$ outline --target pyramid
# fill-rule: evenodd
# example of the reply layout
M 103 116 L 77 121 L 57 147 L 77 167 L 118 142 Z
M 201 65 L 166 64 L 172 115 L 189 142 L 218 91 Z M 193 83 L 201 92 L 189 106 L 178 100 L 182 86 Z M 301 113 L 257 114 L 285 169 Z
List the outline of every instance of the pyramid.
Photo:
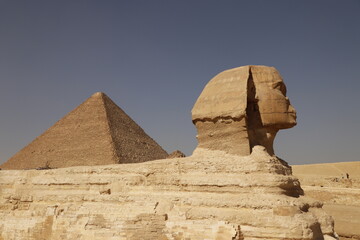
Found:
M 137 124 L 104 93 L 99 92 L 94 94 L 84 102 L 56 123 L 24 148 L 17 153 L 1 166 L 2 169 L 23 169 L 46 168 L 57 168 L 86 165 L 101 165 L 121 163 L 130 163 L 143 162 L 156 159 L 166 158 L 168 155 L 152 138 L 147 135 L 141 127 Z

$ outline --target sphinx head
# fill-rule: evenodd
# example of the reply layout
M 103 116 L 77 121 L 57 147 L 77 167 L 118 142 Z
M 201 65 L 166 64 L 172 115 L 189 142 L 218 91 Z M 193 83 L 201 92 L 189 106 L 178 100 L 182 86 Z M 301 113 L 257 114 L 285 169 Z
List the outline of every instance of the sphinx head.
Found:
M 274 154 L 273 147 L 273 141 L 279 129 L 283 129 L 290 128 L 296 125 L 296 113 L 286 96 L 286 88 L 280 75 L 276 69 L 272 67 L 260 66 L 245 66 L 238 68 L 227 70 L 217 75 L 208 83 L 199 97 L 192 110 L 192 117 L 198 131 L 198 139 L 199 143 L 198 147 L 225 151 L 229 153 L 241 155 L 247 155 L 251 153 L 251 149 L 256 145 L 261 145 L 265 147 L 270 154 Z

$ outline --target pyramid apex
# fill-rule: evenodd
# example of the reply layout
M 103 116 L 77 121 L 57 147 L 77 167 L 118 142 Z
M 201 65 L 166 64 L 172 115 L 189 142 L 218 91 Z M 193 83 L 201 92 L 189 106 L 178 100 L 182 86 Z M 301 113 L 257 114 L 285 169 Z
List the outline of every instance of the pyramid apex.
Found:
M 101 97 L 106 96 L 106 94 L 102 92 L 96 92 L 90 97 Z

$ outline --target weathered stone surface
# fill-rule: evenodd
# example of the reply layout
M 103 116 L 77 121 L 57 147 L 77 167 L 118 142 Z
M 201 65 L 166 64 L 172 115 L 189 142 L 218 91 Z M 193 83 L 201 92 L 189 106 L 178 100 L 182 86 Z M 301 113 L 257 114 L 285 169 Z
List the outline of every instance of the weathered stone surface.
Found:
M 142 162 L 150 160 L 165 158 L 168 154 L 151 138 L 121 109 L 107 96 L 103 93 L 98 92 L 93 95 L 83 103 L 60 120 L 32 142 L 16 154 L 0 167 L 4 169 L 22 169 L 41 168 L 46 167 L 55 168 L 86 165 L 99 165 L 121 163 Z
M 198 148 L 191 157 L 154 161 L 142 163 L 99 166 L 77 167 L 47 170 L 6 170 L 0 172 L 0 239 L 34 240 L 46 239 L 194 239 L 322 239 L 323 235 L 333 236 L 331 217 L 324 214 L 319 203 L 301 196 L 302 190 L 297 179 L 291 175 L 291 169 L 276 157 L 268 155 L 263 147 L 254 147 L 252 155 L 244 157 Z

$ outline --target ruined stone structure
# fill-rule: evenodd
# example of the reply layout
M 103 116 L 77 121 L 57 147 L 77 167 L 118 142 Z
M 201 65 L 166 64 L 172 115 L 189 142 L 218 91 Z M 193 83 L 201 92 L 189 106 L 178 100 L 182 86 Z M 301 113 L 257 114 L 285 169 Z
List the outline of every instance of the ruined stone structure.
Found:
M 4 169 L 23 169 L 46 168 L 54 168 L 89 165 L 100 165 L 120 163 L 126 163 L 141 162 L 158 159 L 166 158 L 167 154 L 152 138 L 147 135 L 141 127 L 137 124 L 105 94 L 98 92 L 93 95 L 88 99 L 60 120 L 32 142 L 16 154 L 0 167 Z
M 186 155 L 179 150 L 177 150 L 169 154 L 167 158 L 177 158 L 186 157 Z
M 292 176 L 291 169 L 285 162 L 274 155 L 272 149 L 272 140 L 277 130 L 293 126 L 295 122 L 295 115 L 286 98 L 284 86 L 275 69 L 262 66 L 248 66 L 222 72 L 217 76 L 227 76 L 218 82 L 216 76 L 205 88 L 195 105 L 193 111 L 193 120 L 198 130 L 199 145 L 191 157 L 156 160 L 142 163 L 76 167 L 46 170 L 0 170 L 0 240 L 68 239 L 125 240 L 205 240 L 256 240 L 261 239 L 278 240 L 324 240 L 337 239 L 334 229 L 332 218 L 323 211 L 321 203 L 304 196 L 298 180 Z

